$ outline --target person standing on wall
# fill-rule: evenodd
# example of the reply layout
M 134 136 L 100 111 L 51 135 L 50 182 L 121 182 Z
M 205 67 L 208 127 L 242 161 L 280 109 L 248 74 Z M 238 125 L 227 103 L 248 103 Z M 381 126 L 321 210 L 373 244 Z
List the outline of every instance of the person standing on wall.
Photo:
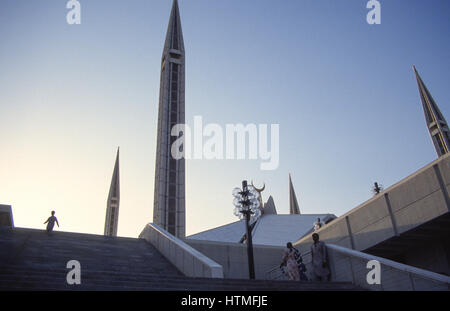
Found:
M 322 223 L 320 218 L 317 218 L 317 220 L 314 224 L 314 231 L 316 231 L 320 229 L 323 225 L 323 223 Z

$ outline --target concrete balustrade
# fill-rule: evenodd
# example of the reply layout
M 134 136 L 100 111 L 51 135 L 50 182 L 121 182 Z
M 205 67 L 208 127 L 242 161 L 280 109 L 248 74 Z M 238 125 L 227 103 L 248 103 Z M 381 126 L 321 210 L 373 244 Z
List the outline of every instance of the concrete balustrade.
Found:
M 187 239 L 185 242 L 218 263 L 222 265 L 225 278 L 236 279 L 249 279 L 247 248 L 246 244 L 197 240 Z M 255 266 L 255 279 L 263 280 L 264 279 L 270 279 L 267 274 L 267 271 L 277 265 L 279 266 L 281 262 L 284 248 L 279 246 L 273 246 L 257 245 L 253 244 L 253 250 Z
M 152 223 L 147 225 L 141 233 L 139 237 L 144 239 L 150 243 L 168 260 L 181 272 L 185 275 L 191 277 L 220 278 L 224 277 L 222 266 L 190 246 L 180 239 L 172 235 L 155 224 Z
M 404 290 L 411 291 L 425 291 L 446 290 L 450 290 L 450 277 L 395 262 L 390 260 L 367 254 L 328 243 L 327 248 L 332 276 L 332 281 L 345 282 L 350 282 L 362 288 L 379 291 L 400 291 Z M 372 270 L 367 267 L 367 263 L 372 260 L 377 260 L 380 264 L 380 272 L 381 280 L 380 284 L 369 284 L 367 281 L 367 274 Z M 307 260 L 307 270 L 312 271 L 311 261 Z
M 383 258 L 331 244 L 326 244 L 331 274 L 331 281 L 336 282 L 350 282 L 362 289 L 377 291 L 445 291 L 450 289 L 450 277 L 414 267 L 402 264 Z M 380 284 L 370 284 L 367 280 L 368 273 L 374 268 L 371 266 L 367 267 L 367 264 L 373 260 L 379 261 L 380 267 Z M 303 256 L 303 261 L 307 269 L 306 274 L 310 280 L 314 280 L 311 253 L 305 253 Z M 274 279 L 285 279 L 274 266 L 268 273 Z
M 12 209 L 10 205 L 4 205 L 0 204 L 0 226 L 13 227 L 14 227 L 14 223 L 13 218 Z

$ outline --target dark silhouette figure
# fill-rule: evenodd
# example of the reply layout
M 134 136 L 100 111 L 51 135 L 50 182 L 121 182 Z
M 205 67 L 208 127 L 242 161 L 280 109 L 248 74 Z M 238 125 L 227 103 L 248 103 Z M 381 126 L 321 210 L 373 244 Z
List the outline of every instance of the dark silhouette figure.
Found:
M 308 278 L 306 274 L 307 269 L 304 263 L 302 257 L 300 257 L 298 261 L 298 265 L 300 278 L 300 281 L 308 281 Z
M 383 192 L 383 186 L 378 184 L 376 181 L 374 184 L 374 186 L 372 190 L 374 194 L 374 195 L 378 195 L 382 190 Z
M 52 211 L 51 214 L 52 216 L 48 218 L 46 222 L 44 222 L 44 224 L 48 223 L 47 224 L 46 230 L 49 235 L 53 230 L 53 228 L 55 223 L 55 221 L 59 228 L 59 224 L 57 218 L 54 216 L 55 212 L 56 211 Z

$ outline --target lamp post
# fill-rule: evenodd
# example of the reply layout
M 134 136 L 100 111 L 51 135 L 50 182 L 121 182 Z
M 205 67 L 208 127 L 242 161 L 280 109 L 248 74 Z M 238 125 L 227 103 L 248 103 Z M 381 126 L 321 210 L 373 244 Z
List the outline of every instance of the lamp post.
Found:
M 252 186 L 248 186 L 246 179 L 242 183 L 242 189 L 238 188 L 238 187 L 233 190 L 234 201 L 233 202 L 235 209 L 234 214 L 241 219 L 245 217 L 247 250 L 248 254 L 249 275 L 250 279 L 255 279 L 254 264 L 253 251 L 252 240 L 252 236 L 251 232 L 250 225 L 251 220 L 255 221 L 261 214 L 257 191 Z

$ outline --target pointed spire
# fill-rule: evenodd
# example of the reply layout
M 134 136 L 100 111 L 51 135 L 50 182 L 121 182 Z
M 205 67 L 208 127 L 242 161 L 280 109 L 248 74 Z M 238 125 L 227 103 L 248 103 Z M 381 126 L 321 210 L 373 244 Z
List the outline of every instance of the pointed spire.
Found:
M 173 3 L 169 22 L 165 41 L 164 50 L 164 54 L 171 50 L 176 50 L 184 52 L 184 43 L 181 24 L 181 20 L 179 10 L 178 1 L 174 0 Z
M 119 166 L 119 157 L 120 147 L 118 147 L 117 151 L 115 164 L 110 188 L 109 198 L 120 198 L 120 185 Z
M 277 213 L 275 204 L 272 196 L 269 196 L 268 200 L 267 201 L 264 205 L 264 210 L 263 208 L 264 214 L 264 215 L 268 215 L 272 214 L 276 215 Z
M 445 119 L 434 100 L 429 91 L 422 80 L 415 66 L 413 64 L 413 69 L 415 74 L 419 90 L 419 92 L 427 124 L 428 129 L 437 153 L 439 157 L 445 154 L 450 152 L 450 137 L 449 128 L 447 123 Z
M 290 209 L 290 213 L 291 215 L 296 214 L 301 214 L 294 189 L 291 178 L 291 176 L 289 173 L 289 195 Z
M 118 222 L 119 213 L 120 197 L 120 187 L 119 164 L 119 155 L 120 147 L 118 147 L 117 152 L 115 164 L 113 173 L 109 192 L 107 202 L 107 206 L 105 222 L 104 235 L 111 236 L 117 236 Z

